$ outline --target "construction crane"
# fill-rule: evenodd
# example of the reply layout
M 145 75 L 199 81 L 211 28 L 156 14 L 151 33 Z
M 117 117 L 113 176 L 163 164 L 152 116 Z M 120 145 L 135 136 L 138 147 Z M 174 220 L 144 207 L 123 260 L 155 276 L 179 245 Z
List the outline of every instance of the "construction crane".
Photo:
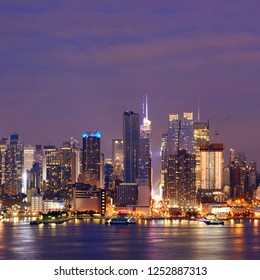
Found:
M 226 121 L 230 118 L 231 114 L 229 114 L 218 126 L 215 130 L 214 137 L 214 138 L 219 136 L 220 134 L 220 129 Z
M 215 134 L 217 137 L 220 133 L 219 130 L 228 119 L 230 118 L 231 114 L 229 114 L 219 125 L 215 130 Z

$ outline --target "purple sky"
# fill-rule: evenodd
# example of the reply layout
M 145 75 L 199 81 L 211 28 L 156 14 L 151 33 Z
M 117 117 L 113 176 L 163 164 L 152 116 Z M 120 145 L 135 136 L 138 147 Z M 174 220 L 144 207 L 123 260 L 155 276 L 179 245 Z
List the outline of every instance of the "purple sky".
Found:
M 260 164 L 260 21 L 260 1 L 231 0 L 227 1 L 152 1 L 126 0 L 110 1 L 22 0 L 1 0 L 0 8 L 0 137 L 8 136 L 14 131 L 18 132 L 27 144 L 46 144 L 51 143 L 60 146 L 62 142 L 72 136 L 81 141 L 82 132 L 88 130 L 101 131 L 103 151 L 106 157 L 111 157 L 111 139 L 122 137 L 122 118 L 124 110 L 132 110 L 141 114 L 143 95 L 148 94 L 150 118 L 153 126 L 153 157 L 158 162 L 161 134 L 167 130 L 168 114 L 193 111 L 197 118 L 198 95 L 200 99 L 201 120 L 210 120 L 211 133 L 229 115 L 229 119 L 221 126 L 219 141 L 223 141 L 226 155 L 230 148 L 246 153 L 248 160 L 254 159 Z

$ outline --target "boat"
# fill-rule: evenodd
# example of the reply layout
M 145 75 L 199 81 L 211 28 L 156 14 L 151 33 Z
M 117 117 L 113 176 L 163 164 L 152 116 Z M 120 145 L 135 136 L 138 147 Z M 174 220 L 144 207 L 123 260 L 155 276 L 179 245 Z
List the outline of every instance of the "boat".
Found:
M 135 224 L 136 222 L 134 218 L 130 216 L 126 215 L 118 214 L 117 216 L 110 218 L 109 218 L 105 220 L 105 224 Z
M 208 225 L 224 225 L 224 221 L 220 220 L 215 218 L 216 219 L 204 219 L 203 222 Z

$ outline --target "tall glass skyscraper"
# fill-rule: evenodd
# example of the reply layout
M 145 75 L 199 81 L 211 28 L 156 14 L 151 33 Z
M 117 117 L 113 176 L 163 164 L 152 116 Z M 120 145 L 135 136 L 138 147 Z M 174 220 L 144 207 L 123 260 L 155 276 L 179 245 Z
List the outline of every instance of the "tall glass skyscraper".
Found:
M 15 134 L 10 135 L 10 141 L 8 145 L 7 146 L 5 157 L 5 188 L 4 192 L 7 194 L 11 195 L 18 194 L 22 192 L 22 176 L 24 160 L 23 153 L 24 146 L 23 141 L 18 134 L 14 133 Z
M 142 123 L 140 127 L 139 150 L 139 155 L 138 178 L 138 205 L 143 207 L 147 207 L 147 211 L 151 205 L 152 193 L 152 166 L 151 162 L 152 158 L 151 147 L 151 134 L 152 136 L 151 122 L 148 117 L 148 108 L 147 95 L 146 97 L 146 102 L 143 102 L 143 106 Z
M 135 113 L 132 111 L 126 111 L 123 115 L 123 140 L 124 162 L 124 183 L 135 183 L 138 176 L 138 165 L 139 145 L 140 125 L 139 118 L 139 114 Z
M 138 178 L 143 179 L 148 179 L 151 184 L 151 122 L 148 118 L 148 111 L 147 96 L 146 99 L 146 107 L 144 103 L 143 106 L 143 110 L 142 123 L 140 127 L 139 149 L 139 163 L 138 174 Z
M 191 208 L 195 207 L 196 201 L 195 192 L 196 194 L 196 186 L 195 188 L 196 176 L 195 170 L 196 164 L 196 158 L 194 154 L 194 128 L 193 113 L 184 112 L 182 117 L 180 119 L 178 114 L 170 114 L 168 124 L 168 133 L 164 135 L 162 144 L 162 181 L 164 181 L 164 188 L 163 197 L 169 208 L 182 207 L 187 208 Z M 167 142 L 165 141 L 167 136 Z
M 83 133 L 83 140 L 82 161 L 82 172 L 85 176 L 86 182 L 92 185 L 94 185 L 98 188 L 101 187 L 101 148 L 100 150 L 101 142 L 101 133 L 97 131 L 97 132 L 93 133 L 91 132 L 87 132 Z

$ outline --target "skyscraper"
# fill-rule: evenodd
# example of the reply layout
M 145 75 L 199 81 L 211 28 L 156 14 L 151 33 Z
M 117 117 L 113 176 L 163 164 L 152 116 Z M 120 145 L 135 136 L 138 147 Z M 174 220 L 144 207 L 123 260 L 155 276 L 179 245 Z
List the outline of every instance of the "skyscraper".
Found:
M 66 186 L 72 184 L 72 151 L 71 144 L 68 140 L 68 142 L 63 142 L 62 146 L 60 148 L 60 158 L 61 176 L 61 186 Z
M 47 145 L 43 147 L 43 158 L 42 162 L 43 178 L 44 187 L 43 190 L 46 191 L 46 190 L 51 191 L 58 191 L 61 185 L 61 176 L 60 159 L 60 155 L 58 150 L 56 146 L 52 145 Z
M 222 143 L 218 144 L 202 145 L 200 149 L 201 151 L 200 159 L 201 163 L 201 189 L 209 192 L 222 190 L 223 186 L 223 173 L 224 161 L 223 152 L 224 148 Z
M 89 184 L 94 185 L 98 188 L 103 187 L 101 184 L 101 145 L 100 141 L 101 139 L 101 135 L 98 131 L 94 133 L 90 132 L 87 132 L 83 133 L 83 140 L 82 161 L 82 174 L 83 172 L 85 178 L 85 182 Z
M 5 157 L 5 191 L 3 191 L 7 194 L 12 195 L 18 194 L 22 192 L 22 176 L 24 160 L 23 153 L 23 141 L 18 134 L 15 133 L 11 135 L 10 134 L 9 143 L 7 146 Z
M 123 144 L 123 140 L 121 139 L 113 139 L 112 142 L 112 158 L 113 166 L 114 180 L 119 180 L 123 181 L 124 171 L 124 163 Z
M 8 142 L 8 138 L 2 138 L 0 141 L 0 186 L 4 186 L 3 185 L 5 182 L 5 158 L 7 147 Z
M 200 151 L 200 147 L 203 145 L 208 145 L 209 143 L 209 127 L 208 123 L 204 122 L 194 122 L 194 153 L 196 157 L 196 188 L 198 191 L 201 187 L 201 170 Z
M 31 145 L 24 147 L 24 158 L 23 175 L 23 193 L 27 193 L 27 172 L 31 170 L 33 166 L 34 163 L 35 151 L 36 150 L 34 146 L 29 146 Z
M 151 184 L 151 122 L 148 118 L 148 111 L 147 96 L 146 98 L 146 104 L 143 104 L 143 114 L 142 123 L 140 127 L 139 149 L 139 159 L 138 174 L 138 178 L 143 179 L 148 179 L 150 186 Z
M 196 164 L 194 152 L 194 130 L 193 113 L 184 112 L 183 117 L 179 118 L 178 114 L 169 114 L 168 129 L 168 133 L 163 135 L 162 144 L 162 181 L 164 181 L 164 186 L 163 197 L 169 208 L 180 207 L 190 208 L 195 206 L 195 194 L 196 190 L 195 185 L 196 178 L 195 173 L 195 168 Z M 165 141 L 167 136 L 167 142 Z
M 195 155 L 188 153 L 186 149 L 182 149 L 184 150 L 179 150 L 177 155 L 172 155 L 169 157 L 167 171 L 167 190 L 164 195 L 165 202 L 167 203 L 169 209 L 178 207 L 179 208 L 189 209 L 196 207 L 196 201 L 195 172 L 195 165 L 196 167 Z
M 135 113 L 132 111 L 128 111 L 123 113 L 123 139 L 124 161 L 124 183 L 135 183 L 138 176 L 138 166 L 139 144 L 140 125 L 139 120 L 139 114 Z
M 71 177 L 72 184 L 75 184 L 77 181 L 78 183 L 78 179 L 80 172 L 80 147 L 79 142 L 71 137 L 70 141 L 71 151 L 71 173 L 72 179 Z
M 151 147 L 151 138 L 152 134 L 151 127 L 151 122 L 148 117 L 148 106 L 147 95 L 146 97 L 146 102 L 143 102 L 142 123 L 140 127 L 139 149 L 138 172 L 138 205 L 144 207 L 150 207 L 152 195 L 152 166 L 151 162 L 152 158 Z

